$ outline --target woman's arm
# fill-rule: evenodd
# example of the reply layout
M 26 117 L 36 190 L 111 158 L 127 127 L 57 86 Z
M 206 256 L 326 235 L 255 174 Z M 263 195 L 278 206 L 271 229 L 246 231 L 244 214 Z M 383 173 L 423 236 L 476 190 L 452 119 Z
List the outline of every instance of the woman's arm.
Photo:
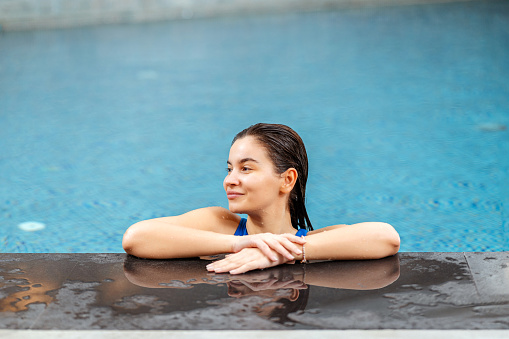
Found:
M 345 260 L 368 259 L 379 259 L 398 253 L 400 242 L 399 235 L 391 225 L 378 222 L 367 222 L 350 225 L 336 225 L 310 232 L 306 235 L 305 252 L 306 260 Z M 243 273 L 255 269 L 261 269 L 292 261 L 278 255 L 278 260 L 270 262 L 258 249 L 246 248 L 241 251 L 222 260 L 213 263 L 207 266 L 207 270 L 219 273 L 229 272 L 235 274 Z M 302 260 L 304 255 L 296 255 L 294 260 Z
M 221 207 L 211 207 L 192 211 L 179 216 L 159 218 L 139 222 L 130 227 L 124 234 L 122 245 L 126 253 L 139 257 L 153 259 L 185 258 L 237 252 L 247 247 L 257 247 L 268 257 L 274 261 L 278 260 L 274 251 L 290 259 L 302 252 L 296 244 L 301 244 L 306 241 L 293 235 L 258 234 L 249 236 L 239 237 L 233 235 L 240 221 L 240 217 Z
M 195 210 L 179 216 L 159 218 L 139 222 L 128 228 L 124 235 L 122 243 L 124 250 L 129 254 L 139 257 L 153 259 L 183 258 L 232 252 L 234 238 L 233 233 L 241 218 L 220 207 L 212 207 Z
M 316 231 L 309 232 L 306 238 L 305 253 L 307 260 L 344 260 L 367 259 L 380 259 L 397 253 L 400 245 L 400 239 L 398 234 L 392 226 L 386 223 L 378 222 L 366 222 L 350 225 L 339 225 L 327 227 Z M 302 256 L 295 258 L 301 260 Z

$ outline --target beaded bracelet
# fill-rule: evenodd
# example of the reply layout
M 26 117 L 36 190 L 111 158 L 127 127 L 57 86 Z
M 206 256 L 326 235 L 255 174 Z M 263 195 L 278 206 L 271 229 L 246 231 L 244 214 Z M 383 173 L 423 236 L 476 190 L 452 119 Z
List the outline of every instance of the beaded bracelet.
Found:
M 301 261 L 302 264 L 305 264 L 309 262 L 306 260 L 305 251 L 305 244 L 303 244 L 302 247 L 302 253 L 303 259 Z

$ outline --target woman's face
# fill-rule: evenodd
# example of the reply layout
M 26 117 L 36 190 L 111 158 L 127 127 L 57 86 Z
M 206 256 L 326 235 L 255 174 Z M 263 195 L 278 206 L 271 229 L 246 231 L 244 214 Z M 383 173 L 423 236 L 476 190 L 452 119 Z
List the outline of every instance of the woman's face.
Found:
M 262 212 L 266 209 L 274 205 L 277 200 L 282 198 L 280 190 L 284 180 L 282 176 L 276 173 L 273 163 L 267 154 L 266 150 L 254 136 L 247 136 L 239 139 L 233 144 L 230 150 L 228 162 L 228 173 L 224 180 L 224 188 L 226 192 L 229 203 L 229 210 L 235 213 L 243 213 L 247 214 L 251 213 Z

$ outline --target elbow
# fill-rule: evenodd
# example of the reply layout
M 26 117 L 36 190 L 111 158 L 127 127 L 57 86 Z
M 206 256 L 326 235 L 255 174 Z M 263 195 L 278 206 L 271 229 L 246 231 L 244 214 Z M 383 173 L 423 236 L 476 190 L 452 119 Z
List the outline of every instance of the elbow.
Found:
M 122 247 L 127 254 L 146 259 L 164 259 L 169 258 L 172 256 L 166 252 L 167 248 L 162 239 L 161 232 L 159 233 L 152 220 L 144 220 L 146 221 L 141 221 L 129 227 L 124 234 L 122 241 Z
M 377 237 L 381 246 L 380 249 L 380 253 L 379 258 L 382 258 L 394 255 L 399 252 L 400 246 L 400 239 L 399 235 L 392 225 L 385 223 L 377 223 Z
M 135 246 L 135 237 L 133 233 L 134 233 L 130 228 L 124 233 L 122 241 L 122 246 L 124 250 L 127 254 L 132 254 L 133 249 Z
M 122 246 L 125 252 L 128 254 L 136 256 L 140 256 L 139 250 L 142 246 L 142 238 L 143 240 L 142 227 L 141 222 L 138 222 L 127 229 L 123 236 L 122 242 Z

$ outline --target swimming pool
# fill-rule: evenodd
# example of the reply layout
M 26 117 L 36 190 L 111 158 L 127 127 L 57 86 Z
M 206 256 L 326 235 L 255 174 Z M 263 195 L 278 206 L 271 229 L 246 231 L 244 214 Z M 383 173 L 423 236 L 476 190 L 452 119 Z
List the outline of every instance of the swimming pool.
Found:
M 394 224 L 402 237 L 402 251 L 509 251 L 508 178 L 509 174 L 509 60 L 508 1 L 477 1 L 461 3 L 357 9 L 332 12 L 212 19 L 137 25 L 108 26 L 52 31 L 2 33 L 0 40 L 0 252 L 121 252 L 121 235 L 130 224 L 143 219 L 182 213 L 187 210 L 210 205 L 228 206 L 222 187 L 229 144 L 237 132 L 255 122 L 276 122 L 288 124 L 300 133 L 307 145 L 310 162 L 308 197 L 309 213 L 315 228 L 332 224 L 379 220 Z M 44 224 L 46 228 L 31 232 L 20 229 L 19 224 L 32 221 Z

